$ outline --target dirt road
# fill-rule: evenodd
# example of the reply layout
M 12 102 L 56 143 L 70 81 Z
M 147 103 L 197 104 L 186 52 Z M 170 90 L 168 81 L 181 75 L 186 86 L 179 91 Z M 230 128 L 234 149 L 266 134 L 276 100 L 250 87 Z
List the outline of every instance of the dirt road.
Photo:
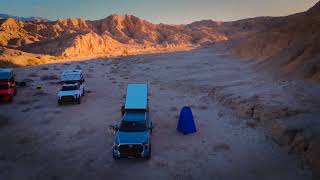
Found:
M 269 138 L 268 134 L 264 129 L 254 125 L 250 125 L 250 119 L 244 119 L 208 95 L 209 91 L 216 87 L 226 87 L 232 83 L 245 83 L 249 76 L 260 76 L 253 71 L 250 64 L 233 59 L 226 55 L 216 52 L 211 49 L 199 49 L 194 51 L 152 55 L 148 55 L 115 59 L 105 59 L 59 64 L 53 64 L 17 70 L 18 79 L 28 79 L 27 87 L 20 88 L 13 104 L 0 104 L 0 115 L 7 117 L 9 123 L 3 123 L 0 128 L 0 179 L 8 180 L 85 179 L 236 179 L 291 179 L 311 179 L 311 172 L 303 166 L 301 161 L 290 155 Z M 121 118 L 120 110 L 126 86 L 130 82 L 148 82 L 150 90 L 150 101 L 151 117 L 156 126 L 152 138 L 153 149 L 152 157 L 149 161 L 133 160 L 124 160 L 116 161 L 112 159 L 111 148 L 113 144 L 113 138 L 111 133 L 108 129 L 108 125 L 119 123 Z M 71 68 L 80 68 L 84 71 L 87 94 L 80 105 L 70 105 L 58 106 L 56 96 L 60 85 L 56 79 L 63 70 Z M 195 117 L 198 132 L 193 135 L 185 136 L 178 134 L 175 130 L 180 109 L 184 106 L 191 106 Z M 43 88 L 39 90 L 35 88 L 39 86 Z M 238 77 L 243 77 L 240 82 Z

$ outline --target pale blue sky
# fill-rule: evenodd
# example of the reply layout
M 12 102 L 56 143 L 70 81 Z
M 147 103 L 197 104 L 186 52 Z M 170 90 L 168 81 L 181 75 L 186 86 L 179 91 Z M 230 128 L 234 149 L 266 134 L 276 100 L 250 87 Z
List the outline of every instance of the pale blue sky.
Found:
M 122 14 L 131 14 L 156 23 L 163 23 L 176 24 L 189 23 L 197 20 L 210 19 L 223 21 L 227 21 L 259 16 L 282 16 L 306 10 L 315 4 L 319 0 L 0 0 L 0 13 L 27 17 L 30 16 L 38 16 L 54 20 L 58 18 L 72 18 L 77 17 L 94 20 L 103 18 L 113 13 Z

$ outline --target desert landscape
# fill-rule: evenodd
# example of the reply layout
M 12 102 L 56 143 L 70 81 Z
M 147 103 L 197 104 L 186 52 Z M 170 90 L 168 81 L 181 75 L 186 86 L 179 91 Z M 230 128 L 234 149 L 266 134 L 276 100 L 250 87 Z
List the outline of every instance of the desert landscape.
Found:
M 320 175 L 320 84 L 320 1 L 314 6 L 305 12 L 283 17 L 260 17 L 228 22 L 220 22 L 209 20 L 199 21 L 184 25 L 155 24 L 131 15 L 111 15 L 101 20 L 63 19 L 52 21 L 41 19 L 30 21 L 23 21 L 12 18 L 0 19 L 0 66 L 14 68 L 18 83 L 24 82 L 25 86 L 18 87 L 18 93 L 12 104 L 0 103 L 0 179 L 56 179 L 201 179 L 317 179 Z M 116 161 L 112 159 L 113 137 L 108 125 L 118 124 L 121 119 L 120 111 L 127 84 L 133 82 L 147 82 L 150 89 L 150 115 L 156 127 L 152 136 L 153 152 L 152 157 L 149 161 L 131 159 Z M 57 94 L 61 84 L 59 77 L 64 69 L 81 69 L 86 79 L 86 95 L 80 105 L 57 106 Z M 184 105 L 192 108 L 198 132 L 192 135 L 184 136 L 175 131 L 180 110 Z

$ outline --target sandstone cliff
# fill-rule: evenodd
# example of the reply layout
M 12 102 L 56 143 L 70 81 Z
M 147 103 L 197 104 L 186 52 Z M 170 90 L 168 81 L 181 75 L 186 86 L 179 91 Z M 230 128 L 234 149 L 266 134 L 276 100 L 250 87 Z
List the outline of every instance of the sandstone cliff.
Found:
M 258 66 L 259 69 L 267 69 L 278 75 L 285 76 L 298 76 L 307 78 L 311 78 L 316 80 L 320 80 L 320 1 L 313 7 L 306 12 L 295 14 L 290 16 L 278 18 L 271 18 L 271 20 L 281 22 L 276 26 L 271 26 L 265 29 L 265 31 L 261 31 L 254 33 L 248 35 L 234 51 L 235 55 L 246 58 L 253 59 L 258 59 L 261 61 Z
M 111 15 L 104 19 L 93 21 L 88 21 L 80 19 L 62 19 L 52 22 L 21 22 L 14 19 L 8 19 L 0 20 L 0 46 L 4 48 L 18 50 L 25 52 L 37 54 L 43 54 L 65 58 L 76 57 L 104 56 L 113 55 L 122 55 L 148 53 L 171 50 L 177 50 L 195 47 L 205 43 L 210 43 L 229 39 L 222 33 L 217 31 L 213 28 L 198 28 L 186 26 L 179 26 L 160 24 L 154 24 L 131 15 L 119 16 L 121 15 Z

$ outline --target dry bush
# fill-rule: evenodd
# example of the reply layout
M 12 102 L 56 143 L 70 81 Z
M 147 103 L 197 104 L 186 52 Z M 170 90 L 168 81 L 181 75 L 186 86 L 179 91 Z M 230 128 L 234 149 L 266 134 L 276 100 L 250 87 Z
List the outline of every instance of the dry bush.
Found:
M 55 75 L 43 75 L 39 78 L 44 81 L 45 80 L 58 80 L 58 77 Z
M 49 70 L 49 68 L 47 67 L 42 67 L 41 70 Z
M 0 115 L 0 127 L 2 127 L 8 124 L 9 122 L 9 118 L 4 116 Z
M 229 151 L 231 149 L 229 145 L 224 143 L 220 143 L 222 144 L 219 144 L 215 146 L 214 147 L 214 151 L 216 152 L 225 151 Z
M 199 109 L 202 110 L 207 110 L 209 108 L 206 106 L 199 106 Z
M 122 53 L 124 55 L 128 55 L 129 53 L 127 49 L 124 49 Z
M 178 108 L 176 107 L 172 107 L 171 106 L 170 111 L 178 111 Z
M 40 76 L 36 73 L 34 72 L 32 73 L 31 73 L 27 76 L 32 77 L 38 77 Z

